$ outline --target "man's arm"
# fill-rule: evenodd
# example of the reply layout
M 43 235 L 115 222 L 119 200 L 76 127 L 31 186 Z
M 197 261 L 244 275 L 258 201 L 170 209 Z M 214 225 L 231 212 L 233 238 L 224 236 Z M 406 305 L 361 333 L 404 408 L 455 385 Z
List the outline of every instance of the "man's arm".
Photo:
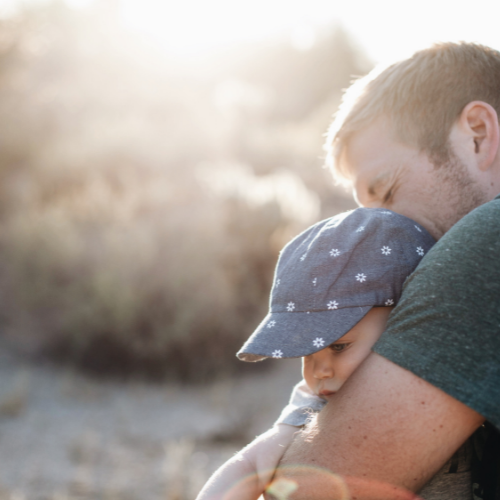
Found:
M 339 479 L 316 468 L 327 469 L 342 477 L 347 484 L 352 498 L 359 500 L 413 498 L 398 488 L 416 492 L 431 478 L 454 452 L 485 419 L 477 412 L 406 370 L 373 352 L 319 414 L 316 423 L 309 432 L 298 434 L 282 459 L 275 479 L 284 478 L 295 481 L 299 487 L 289 498 L 294 500 L 329 499 L 343 498 L 342 488 L 335 486 Z M 394 485 L 396 489 L 387 486 Z

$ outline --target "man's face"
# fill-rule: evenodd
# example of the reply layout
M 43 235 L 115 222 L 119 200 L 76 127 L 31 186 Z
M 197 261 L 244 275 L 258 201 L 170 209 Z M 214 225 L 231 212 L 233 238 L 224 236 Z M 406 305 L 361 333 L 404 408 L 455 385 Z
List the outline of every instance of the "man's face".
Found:
M 381 118 L 366 128 L 354 134 L 349 141 L 341 158 L 351 175 L 353 182 L 353 194 L 359 205 L 366 207 L 384 207 L 416 220 L 438 239 L 460 219 L 473 209 L 489 200 L 478 184 L 473 182 L 467 168 L 458 157 L 453 158 L 446 164 L 436 168 L 430 161 L 426 154 L 411 146 L 406 145 L 396 140 L 389 121 Z

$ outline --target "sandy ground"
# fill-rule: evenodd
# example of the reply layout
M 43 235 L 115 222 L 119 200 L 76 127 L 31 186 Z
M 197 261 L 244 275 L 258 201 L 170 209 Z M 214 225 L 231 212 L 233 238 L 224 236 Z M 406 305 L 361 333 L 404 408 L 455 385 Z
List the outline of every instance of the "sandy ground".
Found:
M 76 499 L 143 500 L 156 499 L 179 500 L 193 499 L 210 474 L 240 447 L 270 426 L 286 403 L 293 384 L 300 379 L 299 360 L 267 361 L 276 364 L 274 371 L 195 387 L 175 384 L 151 385 L 140 383 L 99 382 L 70 371 L 30 364 L 0 344 L 0 500 Z

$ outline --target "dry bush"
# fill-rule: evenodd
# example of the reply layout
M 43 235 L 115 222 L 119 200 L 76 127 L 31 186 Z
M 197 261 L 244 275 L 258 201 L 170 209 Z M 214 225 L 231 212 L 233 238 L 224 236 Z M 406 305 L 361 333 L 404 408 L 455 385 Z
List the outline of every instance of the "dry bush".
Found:
M 5 223 L 0 242 L 4 255 L 6 287 L 9 291 L 5 312 L 10 330 L 38 352 L 42 351 L 60 360 L 67 360 L 95 373 L 142 373 L 150 377 L 174 377 L 185 380 L 202 380 L 217 373 L 230 372 L 239 365 L 233 355 L 264 313 L 277 250 L 272 244 L 276 230 L 289 224 L 275 200 L 253 209 L 242 198 L 214 198 L 195 181 L 169 189 L 168 180 L 156 174 L 147 179 L 143 172 L 142 178 L 123 175 L 118 195 L 113 194 L 111 184 L 104 178 L 85 179 L 78 191 L 53 199 L 45 206 L 38 204 L 36 209 L 22 211 Z
M 328 37 L 307 55 L 280 43 L 272 50 L 261 47 L 188 68 L 144 46 L 113 19 L 113 2 L 102 1 L 85 11 L 72 11 L 59 2 L 33 7 L 13 18 L 0 21 L 0 138 L 0 319 L 6 332 L 31 351 L 75 364 L 95 374 L 142 374 L 150 378 L 175 377 L 184 380 L 201 380 L 248 366 L 235 360 L 234 354 L 265 313 L 274 266 L 280 246 L 309 223 L 347 207 L 344 195 L 332 196 L 320 160 L 322 136 L 341 89 L 362 66 L 344 33 Z M 315 188 L 326 211 L 320 213 Z

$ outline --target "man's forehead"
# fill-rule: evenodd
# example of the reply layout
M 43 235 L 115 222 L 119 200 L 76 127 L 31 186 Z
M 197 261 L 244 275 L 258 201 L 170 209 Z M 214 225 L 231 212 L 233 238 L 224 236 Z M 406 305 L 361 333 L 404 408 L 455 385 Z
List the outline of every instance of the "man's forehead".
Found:
M 386 118 L 379 118 L 371 124 L 356 132 L 352 133 L 346 142 L 342 154 L 342 161 L 346 162 L 346 166 L 351 167 L 356 166 L 360 163 L 364 163 L 370 161 L 384 155 L 392 155 L 397 151 L 401 144 L 396 138 L 390 121 Z
M 349 179 L 355 189 L 362 189 L 366 192 L 374 190 L 399 172 L 401 167 L 412 154 L 416 152 L 413 148 L 396 139 L 393 129 L 388 119 L 381 118 L 365 128 L 353 134 L 346 143 L 339 160 L 343 171 L 347 173 Z

